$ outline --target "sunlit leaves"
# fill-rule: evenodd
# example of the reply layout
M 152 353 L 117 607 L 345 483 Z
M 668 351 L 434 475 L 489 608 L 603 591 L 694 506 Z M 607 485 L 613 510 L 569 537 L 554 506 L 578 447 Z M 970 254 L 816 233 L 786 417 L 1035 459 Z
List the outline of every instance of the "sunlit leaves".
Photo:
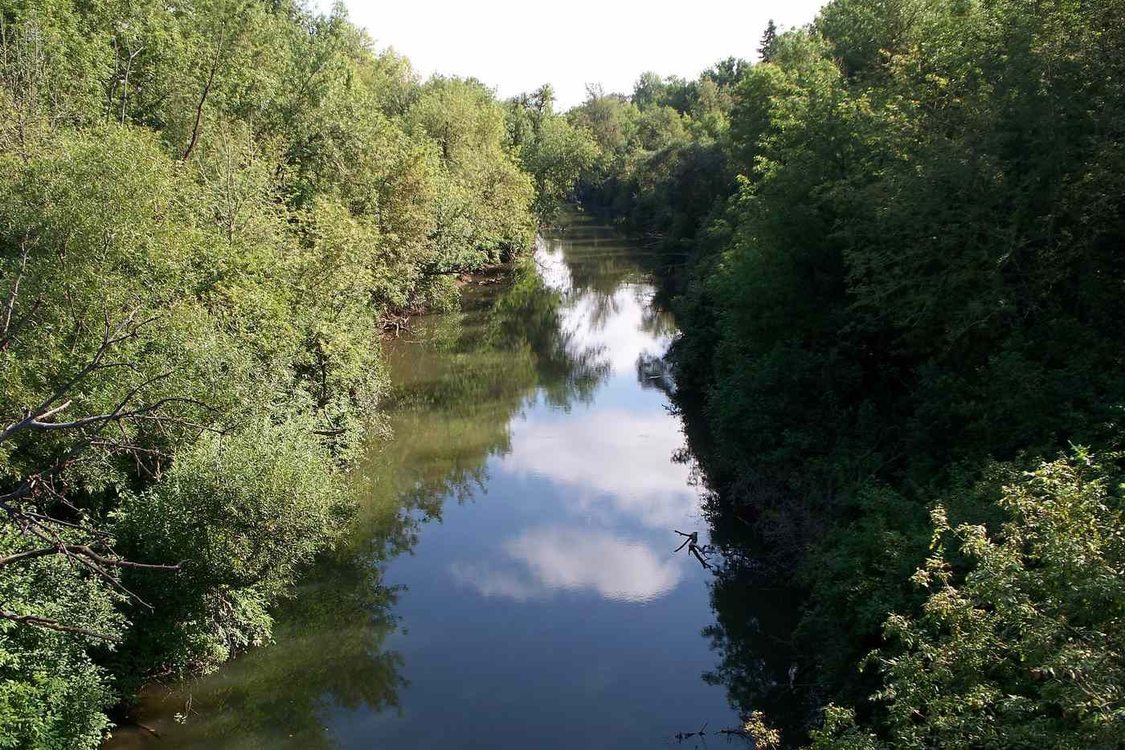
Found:
M 120 690 L 130 690 L 150 669 L 209 669 L 239 650 L 270 638 L 270 607 L 314 556 L 337 537 L 348 500 L 341 474 L 358 453 L 387 384 L 379 347 L 382 315 L 450 303 L 455 293 L 451 274 L 516 255 L 531 243 L 533 186 L 509 149 L 504 111 L 489 91 L 475 83 L 438 81 L 422 87 L 403 58 L 373 51 L 370 39 L 338 10 L 321 17 L 294 5 L 235 0 L 70 3 L 5 3 L 0 66 L 0 267 L 4 305 L 0 369 L 5 425 L 52 397 L 57 421 L 111 413 L 123 402 L 153 412 L 95 422 L 111 430 L 25 430 L 0 444 L 0 493 L 30 482 L 29 507 L 52 516 L 78 541 L 182 570 L 94 574 L 61 554 L 0 567 L 5 610 L 126 640 L 126 647 L 109 657 L 76 632 L 42 631 L 0 617 L 0 722 L 16 747 L 92 746 L 104 726 L 110 669 Z M 3 553 L 25 552 L 38 540 L 5 531 Z M 126 629 L 122 614 L 145 624 Z

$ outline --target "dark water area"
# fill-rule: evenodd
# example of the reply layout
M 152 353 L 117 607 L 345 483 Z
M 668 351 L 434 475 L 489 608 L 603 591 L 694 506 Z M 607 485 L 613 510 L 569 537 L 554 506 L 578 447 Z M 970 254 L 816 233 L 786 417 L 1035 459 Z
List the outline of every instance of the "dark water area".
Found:
M 387 348 L 394 392 L 385 431 L 355 475 L 363 497 L 348 545 L 320 565 L 278 614 L 274 641 L 191 683 L 146 688 L 131 726 L 123 726 L 108 747 L 215 748 L 621 748 L 751 746 L 746 739 L 721 734 L 678 741 L 677 733 L 737 728 L 752 709 L 786 713 L 796 679 L 782 634 L 789 626 L 784 590 L 763 588 L 749 574 L 753 561 L 736 559 L 737 529 L 716 530 L 723 552 L 712 553 L 713 571 L 688 554 L 675 530 L 699 533 L 701 547 L 709 544 L 710 521 L 679 418 L 669 404 L 673 383 L 662 359 L 677 332 L 670 315 L 657 304 L 646 252 L 577 213 L 559 230 L 545 233 L 529 266 L 499 283 L 468 287 L 461 312 L 420 318 Z

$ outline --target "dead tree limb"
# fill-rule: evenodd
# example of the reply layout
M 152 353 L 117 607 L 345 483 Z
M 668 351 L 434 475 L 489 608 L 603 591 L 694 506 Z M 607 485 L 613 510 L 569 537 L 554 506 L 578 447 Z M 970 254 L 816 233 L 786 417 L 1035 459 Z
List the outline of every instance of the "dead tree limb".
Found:
M 714 567 L 706 558 L 709 554 L 709 548 L 698 546 L 698 532 L 686 533 L 678 530 L 674 530 L 676 534 L 685 537 L 685 541 L 673 551 L 678 552 L 687 547 L 688 553 L 696 558 L 701 564 L 705 568 L 713 571 Z
M 0 558 L 0 568 L 14 563 L 56 554 L 74 554 L 84 556 L 98 564 L 109 567 L 126 567 L 140 569 L 178 571 L 182 568 L 180 564 L 173 565 L 140 563 L 120 558 L 112 558 L 101 555 L 86 545 L 57 545 L 18 553 Z

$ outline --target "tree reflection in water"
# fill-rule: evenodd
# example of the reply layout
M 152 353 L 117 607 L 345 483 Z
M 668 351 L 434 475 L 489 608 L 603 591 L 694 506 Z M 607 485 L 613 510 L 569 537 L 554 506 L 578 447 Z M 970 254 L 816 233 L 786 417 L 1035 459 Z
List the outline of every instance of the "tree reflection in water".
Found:
M 791 638 L 797 621 L 795 592 L 782 580 L 775 580 L 738 547 L 747 541 L 736 542 L 732 533 L 712 526 L 712 543 L 721 553 L 722 564 L 717 565 L 710 595 L 717 622 L 703 632 L 718 656 L 718 665 L 702 676 L 708 683 L 725 686 L 731 705 L 745 721 L 753 712 L 762 711 L 771 726 L 781 730 L 784 747 L 796 747 L 804 737 L 815 706 L 809 693 L 809 681 L 803 663 L 793 649 Z
M 466 290 L 464 309 L 456 314 L 415 318 L 413 331 L 386 344 L 393 384 L 384 438 L 375 440 L 355 474 L 360 500 L 353 529 L 344 545 L 317 565 L 293 597 L 276 612 L 275 644 L 246 653 L 215 674 L 169 687 L 152 684 L 143 692 L 136 710 L 107 746 L 116 750 L 158 743 L 163 747 L 252 748 L 328 748 L 334 743 L 325 728 L 330 714 L 363 708 L 372 713 L 399 709 L 402 658 L 384 643 L 400 627 L 393 610 L 399 590 L 382 582 L 384 562 L 413 548 L 422 524 L 440 517 L 445 501 L 465 501 L 483 481 L 486 459 L 510 451 L 510 422 L 531 399 L 540 398 L 561 409 L 589 397 L 609 372 L 601 348 L 579 339 L 563 322 L 564 290 L 549 288 L 531 265 L 513 270 L 508 284 Z
M 397 592 L 380 581 L 380 569 L 358 548 L 324 561 L 278 613 L 274 645 L 246 653 L 216 674 L 168 689 L 152 684 L 141 694 L 134 720 L 116 732 L 109 748 L 145 747 L 156 736 L 170 739 L 160 746 L 233 748 L 268 747 L 330 748 L 331 744 L 323 729 L 323 714 L 332 705 L 347 709 L 365 706 L 375 710 L 397 709 L 401 659 L 395 652 L 382 649 L 381 643 L 397 627 L 392 611 Z
M 710 528 L 711 545 L 715 553 L 710 599 L 716 622 L 702 632 L 719 659 L 715 668 L 702 675 L 707 683 L 725 687 L 729 702 L 744 722 L 756 712 L 761 712 L 770 726 L 780 730 L 783 748 L 799 747 L 807 737 L 807 730 L 815 722 L 817 707 L 824 705 L 824 696 L 816 696 L 810 671 L 812 659 L 804 658 L 793 647 L 793 635 L 798 623 L 802 595 L 786 572 L 764 566 L 756 552 L 765 544 L 748 521 L 738 516 L 736 506 L 722 501 L 712 492 L 705 506 Z M 675 398 L 688 443 L 674 460 L 691 465 L 695 482 L 710 487 L 713 480 L 706 472 L 708 437 L 700 428 L 702 424 L 689 398 L 681 394 Z
M 605 229 L 583 222 L 540 247 L 539 266 L 529 265 L 502 285 L 469 286 L 459 313 L 412 318 L 412 328 L 386 345 L 394 389 L 388 396 L 387 437 L 375 440 L 354 475 L 360 500 L 348 542 L 316 568 L 292 600 L 278 611 L 274 645 L 247 653 L 214 675 L 169 689 L 148 689 L 135 718 L 161 734 L 160 748 L 328 748 L 350 720 L 371 722 L 374 715 L 395 716 L 403 686 L 403 658 L 387 645 L 401 625 L 394 612 L 399 591 L 382 580 L 386 561 L 413 549 L 423 525 L 442 516 L 446 501 L 466 502 L 485 484 L 489 456 L 504 456 L 509 473 L 535 473 L 541 462 L 558 471 L 561 458 L 548 450 L 553 422 L 527 423 L 512 419 L 537 402 L 562 411 L 588 401 L 613 372 L 635 370 L 640 385 L 673 394 L 674 384 L 663 359 L 657 355 L 676 333 L 672 318 L 652 303 L 650 257 L 605 237 Z M 760 709 L 791 738 L 803 721 L 800 671 L 790 680 L 791 657 L 785 641 L 792 625 L 783 589 L 772 589 L 742 550 L 745 524 L 711 515 L 711 541 L 719 554 L 699 561 L 716 567 L 710 593 L 717 622 L 705 631 L 719 662 L 703 679 L 725 687 L 731 704 L 744 717 Z M 641 603 L 657 600 L 681 582 L 681 570 L 667 559 L 647 556 L 647 547 L 589 531 L 529 528 L 506 546 L 512 563 L 529 574 L 512 597 L 540 601 L 542 589 L 576 591 L 579 580 L 607 600 Z M 572 437 L 583 425 L 593 431 L 567 455 L 595 468 L 599 482 L 587 489 L 630 518 L 639 508 L 662 530 L 680 522 L 681 486 L 670 502 L 661 502 L 659 492 L 683 480 L 656 472 L 639 478 L 595 462 L 606 435 L 648 433 L 645 420 L 629 422 L 630 411 L 601 409 L 570 425 Z M 572 554 L 588 545 L 594 571 L 543 563 L 544 553 Z M 110 747 L 148 746 L 154 737 L 135 726 L 120 733 Z M 523 453 L 512 456 L 513 424 L 522 431 Z M 603 568 L 630 571 L 624 579 L 606 574 Z M 186 714 L 187 722 L 178 726 L 173 715 Z M 475 569 L 461 568 L 462 577 L 471 578 Z M 614 420 L 615 432 L 598 420 Z

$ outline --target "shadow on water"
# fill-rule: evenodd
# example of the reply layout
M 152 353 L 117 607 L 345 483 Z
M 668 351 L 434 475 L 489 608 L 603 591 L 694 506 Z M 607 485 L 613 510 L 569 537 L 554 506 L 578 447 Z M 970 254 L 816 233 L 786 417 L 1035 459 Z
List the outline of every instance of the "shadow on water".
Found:
M 799 748 L 808 742 L 808 730 L 819 721 L 819 709 L 826 703 L 812 672 L 812 661 L 795 648 L 794 639 L 805 595 L 793 582 L 791 571 L 763 561 L 777 559 L 765 551 L 766 540 L 738 512 L 737 505 L 715 490 L 705 468 L 711 440 L 694 393 L 676 393 L 673 397 L 687 440 L 684 448 L 675 459 L 691 466 L 695 481 L 707 488 L 705 504 L 711 543 L 720 561 L 710 586 L 710 602 L 716 621 L 702 631 L 717 659 L 715 666 L 701 675 L 706 682 L 725 688 L 729 702 L 743 722 L 759 711 L 768 725 L 781 732 L 781 748 Z
M 669 401 L 676 388 L 663 355 L 677 331 L 670 315 L 654 302 L 653 255 L 579 215 L 540 245 L 535 257 L 499 284 L 468 285 L 460 312 L 416 318 L 410 331 L 385 344 L 393 385 L 386 404 L 388 437 L 376 438 L 354 476 L 361 502 L 346 543 L 320 563 L 276 614 L 275 643 L 244 654 L 210 676 L 170 686 L 150 685 L 139 698 L 132 726 L 122 726 L 106 748 L 276 748 L 393 747 L 607 747 L 700 746 L 700 738 L 677 743 L 675 735 L 708 722 L 713 733 L 760 709 L 784 729 L 801 721 L 786 635 L 791 627 L 784 590 L 761 585 L 738 525 L 709 510 L 684 463 L 692 461 Z M 675 549 L 675 528 L 711 534 L 713 572 Z M 715 746 L 747 746 L 742 738 L 712 737 Z
M 712 526 L 712 540 L 722 559 L 711 587 L 711 602 L 717 622 L 703 630 L 718 658 L 717 666 L 703 674 L 704 681 L 725 687 L 730 702 L 744 721 L 754 712 L 762 712 L 769 725 L 781 731 L 783 747 L 795 747 L 807 740 L 807 730 L 815 718 L 816 707 L 820 705 L 814 698 L 812 680 L 805 663 L 794 649 L 791 637 L 797 624 L 801 598 L 787 582 L 761 568 L 750 552 L 755 543 L 752 532 L 731 528 L 722 529 L 723 520 Z

